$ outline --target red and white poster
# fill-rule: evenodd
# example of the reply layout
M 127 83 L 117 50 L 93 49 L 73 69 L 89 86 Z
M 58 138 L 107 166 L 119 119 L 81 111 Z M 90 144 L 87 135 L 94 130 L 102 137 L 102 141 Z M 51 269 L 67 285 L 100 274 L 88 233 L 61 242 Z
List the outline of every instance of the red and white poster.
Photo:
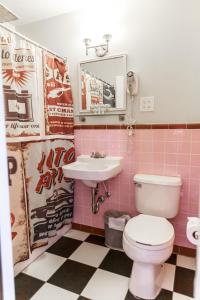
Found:
M 73 162 L 75 157 L 74 146 L 73 142 L 62 139 L 56 139 L 37 142 L 32 142 L 22 143 L 25 172 L 26 187 L 29 212 L 30 236 L 31 249 L 46 245 L 48 242 L 48 237 L 56 235 L 56 231 L 65 224 L 69 224 L 71 222 L 73 214 L 74 188 L 74 181 L 63 176 L 62 165 Z
M 44 63 L 44 85 L 45 107 L 45 123 L 46 134 L 50 135 L 53 134 L 73 134 L 73 101 L 72 97 L 71 86 L 68 73 L 68 66 L 64 61 L 48 52 L 44 51 L 43 57 Z
M 94 76 L 96 75 L 91 74 L 86 70 L 82 69 L 81 72 L 82 95 L 82 109 L 85 110 L 83 109 L 91 110 L 91 106 L 94 105 L 98 105 L 105 104 L 103 101 L 103 89 L 105 82 L 98 78 Z
M 0 46 L 2 70 L 4 97 L 6 124 L 6 131 L 7 137 L 29 136 L 40 135 L 40 115 L 43 93 L 41 84 L 42 78 L 42 70 L 41 66 L 42 62 L 42 51 L 37 47 L 21 39 L 5 30 L 1 29 L 0 32 Z
M 9 182 L 10 203 L 11 211 L 10 215 L 11 217 L 12 235 L 13 255 L 14 263 L 20 262 L 25 260 L 29 258 L 28 230 L 27 223 L 28 217 L 27 219 L 25 200 L 24 184 L 22 162 L 22 154 L 20 148 L 20 144 L 14 143 L 16 144 L 9 144 L 7 149 L 8 153 L 8 160 Z

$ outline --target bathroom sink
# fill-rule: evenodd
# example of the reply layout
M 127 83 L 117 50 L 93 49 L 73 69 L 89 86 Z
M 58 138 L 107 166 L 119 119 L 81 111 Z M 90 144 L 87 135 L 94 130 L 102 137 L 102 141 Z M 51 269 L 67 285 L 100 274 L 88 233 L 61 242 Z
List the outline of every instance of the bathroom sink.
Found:
M 103 158 L 95 158 L 91 157 L 88 155 L 82 155 L 78 156 L 76 161 L 70 164 L 62 166 L 65 177 L 82 180 L 87 186 L 92 187 L 96 187 L 97 183 L 108 180 L 109 179 L 113 177 L 114 177 L 121 172 L 122 168 L 122 163 L 123 159 L 122 157 L 108 156 L 107 156 Z

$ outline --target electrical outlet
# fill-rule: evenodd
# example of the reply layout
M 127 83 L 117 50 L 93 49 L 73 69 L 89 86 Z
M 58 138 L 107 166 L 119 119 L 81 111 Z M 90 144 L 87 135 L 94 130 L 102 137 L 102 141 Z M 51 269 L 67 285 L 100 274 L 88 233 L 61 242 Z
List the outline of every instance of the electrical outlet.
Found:
M 153 96 L 151 97 L 141 97 L 140 100 L 140 111 L 142 111 L 149 112 L 154 111 L 154 98 Z

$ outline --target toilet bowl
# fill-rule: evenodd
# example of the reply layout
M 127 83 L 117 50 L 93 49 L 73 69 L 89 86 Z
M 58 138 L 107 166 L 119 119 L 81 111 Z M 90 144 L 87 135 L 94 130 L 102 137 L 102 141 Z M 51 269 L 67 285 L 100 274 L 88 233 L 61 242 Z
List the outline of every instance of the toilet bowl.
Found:
M 137 174 L 134 176 L 135 192 L 135 200 L 136 210 L 141 214 L 129 220 L 125 227 L 123 235 L 123 248 L 128 257 L 134 261 L 131 276 L 129 282 L 129 290 L 134 296 L 145 299 L 155 299 L 161 290 L 164 272 L 163 264 L 170 256 L 173 250 L 173 244 L 175 235 L 173 226 L 167 219 L 173 218 L 178 214 L 180 196 L 181 178 L 178 176 L 173 177 L 147 174 Z
M 134 261 L 131 276 L 129 283 L 129 291 L 135 296 L 145 299 L 155 299 L 161 289 L 163 277 L 163 268 L 162 264 L 169 258 L 173 250 L 174 234 L 173 226 L 164 218 L 140 214 L 134 218 L 130 219 L 125 228 L 123 236 L 123 248 L 128 257 Z

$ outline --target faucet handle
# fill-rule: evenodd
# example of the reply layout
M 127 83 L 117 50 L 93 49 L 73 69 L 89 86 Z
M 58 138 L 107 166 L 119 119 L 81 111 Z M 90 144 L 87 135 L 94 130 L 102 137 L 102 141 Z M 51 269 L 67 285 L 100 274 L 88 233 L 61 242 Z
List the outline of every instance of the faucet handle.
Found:
M 101 153 L 101 158 L 105 158 L 106 157 L 106 153 L 104 152 Z
M 96 152 L 92 152 L 91 156 L 89 157 L 94 158 L 105 158 L 106 156 L 106 154 L 105 153 L 101 153 L 97 151 Z
M 95 152 L 93 151 L 90 156 L 92 158 L 96 157 L 95 156 Z

